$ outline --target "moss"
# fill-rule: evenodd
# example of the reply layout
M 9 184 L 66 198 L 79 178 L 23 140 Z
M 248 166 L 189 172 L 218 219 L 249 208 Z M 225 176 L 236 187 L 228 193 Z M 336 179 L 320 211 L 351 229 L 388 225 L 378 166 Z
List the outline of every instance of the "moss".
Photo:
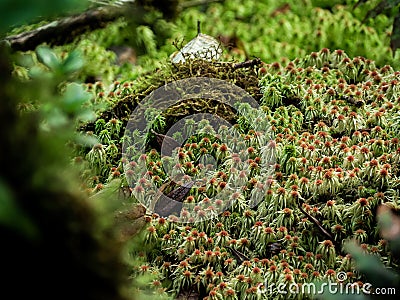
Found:
M 349 283 L 365 279 L 354 271 L 355 266 L 341 246 L 346 241 L 353 238 L 363 245 L 366 252 L 374 252 L 387 267 L 396 267 L 398 262 L 388 249 L 382 248 L 375 213 L 375 208 L 385 201 L 395 203 L 398 191 L 399 165 L 396 117 L 399 110 L 398 75 L 390 66 L 378 68 L 374 62 L 362 57 L 351 57 L 341 50 L 322 49 L 303 58 L 299 58 L 286 64 L 274 63 L 260 65 L 257 69 L 232 69 L 233 63 L 211 63 L 196 60 L 180 66 L 167 65 L 153 74 L 129 84 L 132 94 L 113 99 L 115 106 L 101 116 L 105 121 L 114 116 L 123 120 L 142 99 L 170 78 L 174 80 L 192 76 L 207 76 L 225 79 L 243 87 L 260 102 L 260 109 L 275 135 L 276 162 L 272 178 L 260 170 L 263 160 L 268 159 L 257 143 L 252 130 L 236 116 L 231 118 L 248 142 L 246 146 L 252 158 L 246 170 L 250 174 L 241 184 L 242 188 L 233 194 L 234 204 L 215 218 L 205 221 L 191 223 L 190 218 L 200 218 L 212 209 L 218 210 L 220 203 L 214 197 L 236 177 L 231 168 L 234 159 L 230 152 L 222 153 L 224 144 L 216 138 L 205 144 L 209 136 L 203 133 L 191 138 L 181 147 L 183 172 L 193 177 L 193 168 L 202 169 L 195 163 L 201 147 L 221 160 L 204 187 L 189 189 L 183 201 L 195 201 L 198 211 L 184 212 L 181 216 L 190 222 L 184 227 L 155 214 L 149 219 L 145 236 L 152 248 L 146 254 L 146 263 L 165 288 L 172 288 L 176 294 L 194 284 L 195 277 L 201 283 L 194 288 L 201 294 L 224 293 L 217 287 L 220 282 L 225 282 L 241 297 L 262 280 L 251 273 L 255 268 L 277 285 L 290 278 L 273 277 L 272 265 L 297 282 L 308 282 L 313 278 L 327 278 L 341 271 L 350 272 Z M 150 177 L 143 177 L 143 170 L 135 175 L 137 180 L 131 180 L 133 201 L 146 201 L 145 184 L 141 190 L 141 182 L 151 181 L 158 182 L 168 180 L 168 175 L 162 168 L 160 157 L 153 149 L 146 159 L 146 169 L 151 171 Z M 183 104 L 193 109 L 173 108 L 162 113 L 167 120 L 165 131 L 179 117 L 196 112 L 196 105 L 202 105 L 205 112 L 208 105 L 198 100 Z M 172 262 L 172 266 L 178 266 L 185 260 L 190 266 L 190 278 L 178 267 L 172 267 L 165 276 L 162 261 Z M 205 270 L 211 267 L 222 275 L 213 277 L 214 289 L 205 278 Z M 251 262 L 242 262 L 228 249 L 227 245 L 247 256 Z M 225 262 L 232 258 L 240 267 L 229 273 Z M 255 281 L 240 283 L 236 279 L 242 275 Z M 273 101 L 272 86 L 280 96 L 280 102 Z M 261 200 L 255 207 L 249 200 L 259 196 Z M 129 176 L 136 172 L 134 167 L 128 167 Z M 226 134 L 222 126 L 217 133 L 221 135 Z M 119 162 L 113 165 L 123 171 Z M 135 276 L 143 272 L 138 269 Z M 169 281 L 172 275 L 174 285 Z
M 148 51 L 142 47 L 135 66 L 116 67 L 115 55 L 106 49 L 114 43 L 123 44 L 131 33 L 125 22 L 120 20 L 107 28 L 85 36 L 65 48 L 57 48 L 60 53 L 78 45 L 88 60 L 81 79 L 92 96 L 91 105 L 98 113 L 95 121 L 79 125 L 78 131 L 98 140 L 98 144 L 87 147 L 77 146 L 75 162 L 82 162 L 82 188 L 95 198 L 109 189 L 121 190 L 125 207 L 137 202 L 147 203 L 153 197 L 148 188 L 152 184 L 168 195 L 176 195 L 186 204 L 197 205 L 192 211 L 177 211 L 177 215 L 148 214 L 144 219 L 144 229 L 133 244 L 129 254 L 140 262 L 131 269 L 131 276 L 145 282 L 139 289 L 151 295 L 174 296 L 191 288 L 202 296 L 230 298 L 233 290 L 237 298 L 256 297 L 257 287 L 266 278 L 272 283 L 306 283 L 320 279 L 334 279 L 339 272 L 347 272 L 347 282 L 366 281 L 365 277 L 357 272 L 353 260 L 341 246 L 351 239 L 358 241 L 365 253 L 374 254 L 386 268 L 398 268 L 398 259 L 380 234 L 375 211 L 383 202 L 392 207 L 398 207 L 400 167 L 399 133 L 399 77 L 396 60 L 389 52 L 387 30 L 390 18 L 385 16 L 367 24 L 361 24 L 359 10 L 354 12 L 347 6 L 329 6 L 327 10 L 312 6 L 312 1 L 296 2 L 288 6 L 281 2 L 245 1 L 239 6 L 234 0 L 203 6 L 203 11 L 191 9 L 177 18 L 175 24 L 164 21 L 170 31 L 164 34 L 165 40 L 155 38 L 160 27 L 160 15 L 154 13 L 147 21 L 136 34 L 142 43 L 149 40 Z M 179 162 L 172 171 L 181 171 L 190 179 L 199 179 L 199 185 L 189 182 L 172 182 L 159 152 L 159 135 L 148 135 L 148 149 L 137 160 L 121 158 L 122 145 L 127 140 L 124 129 L 135 108 L 151 93 L 166 83 L 188 78 L 202 76 L 226 80 L 246 90 L 261 106 L 254 111 L 242 105 L 235 111 L 221 104 L 216 113 L 233 124 L 232 128 L 222 127 L 211 130 L 207 123 L 201 123 L 202 132 L 185 140 L 179 150 Z M 180 65 L 173 65 L 167 60 L 174 49 L 173 41 L 190 39 L 196 35 L 195 23 L 200 18 L 204 32 L 220 38 L 227 48 L 220 62 L 196 60 Z M 191 99 L 162 112 L 152 111 L 159 133 L 166 133 L 171 126 L 189 115 L 200 112 L 213 112 L 217 103 L 203 99 Z M 206 170 L 198 161 L 205 152 L 215 159 L 215 170 Z M 265 62 L 250 67 L 238 68 L 236 64 L 255 55 Z M 94 243 L 82 246 L 84 252 L 98 246 L 90 237 L 93 228 L 88 225 L 86 231 L 78 232 Z M 215 196 L 231 188 L 235 191 L 228 195 L 232 205 L 227 207 Z M 246 154 L 243 160 L 232 151 L 236 147 Z M 196 125 L 196 121 L 189 119 L 181 129 Z M 70 218 L 84 221 L 79 211 Z M 275 298 L 282 296 L 273 290 L 269 296 Z M 154 278 L 153 284 L 149 287 L 147 278 Z M 179 216 L 186 224 L 175 223 Z M 189 184 L 178 189 L 176 184 Z M 254 127 L 264 131 L 262 136 Z M 56 193 L 54 197 L 66 200 Z M 216 217 L 208 219 L 208 213 Z

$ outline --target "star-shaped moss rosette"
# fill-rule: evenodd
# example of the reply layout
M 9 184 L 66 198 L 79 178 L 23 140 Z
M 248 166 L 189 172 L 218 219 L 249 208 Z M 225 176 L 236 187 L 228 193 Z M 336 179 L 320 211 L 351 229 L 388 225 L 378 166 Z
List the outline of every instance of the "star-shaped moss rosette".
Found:
M 245 174 L 233 174 L 231 169 L 222 169 L 214 173 L 202 189 L 190 190 L 183 201 L 188 203 L 207 202 L 207 197 L 223 189 L 230 179 L 244 187 L 234 195 L 234 203 L 230 209 L 207 221 L 182 224 L 174 222 L 174 216 L 169 219 L 154 215 L 147 216 L 143 234 L 147 250 L 131 253 L 142 257 L 143 265 L 134 270 L 132 275 L 153 274 L 158 278 L 149 289 L 149 293 L 158 293 L 161 287 L 171 295 L 190 290 L 210 299 L 252 299 L 267 291 L 270 298 L 307 298 L 311 295 L 280 294 L 277 290 L 264 290 L 266 284 L 301 284 L 324 279 L 335 280 L 338 272 L 346 272 L 346 282 L 365 282 L 366 278 L 358 272 L 351 257 L 342 246 L 346 241 L 356 240 L 364 252 L 376 256 L 385 267 L 396 267 L 398 262 L 392 255 L 388 241 L 380 236 L 376 218 L 376 209 L 383 203 L 390 203 L 397 207 L 399 198 L 400 126 L 399 120 L 400 100 L 399 84 L 400 74 L 387 65 L 377 69 L 374 62 L 362 57 L 349 58 L 342 50 L 322 50 L 292 61 L 285 66 L 278 63 L 263 64 L 258 70 L 259 80 L 256 87 L 253 80 L 246 89 L 261 89 L 260 108 L 276 137 L 274 141 L 261 146 L 255 142 L 255 132 L 240 118 L 236 119 L 236 126 L 243 135 L 250 158 Z M 213 153 L 222 159 L 235 162 L 226 146 L 218 141 L 204 136 L 184 143 L 180 149 L 181 169 L 189 175 L 203 170 L 193 165 L 193 157 L 198 153 Z M 150 169 L 150 180 L 161 185 L 164 179 L 159 152 L 153 148 L 143 158 Z M 260 161 L 269 146 L 275 149 L 276 161 L 273 177 L 260 180 L 263 170 Z M 104 169 L 115 167 L 120 172 L 118 176 L 132 176 L 117 167 L 120 162 L 116 161 Z M 249 199 L 254 196 L 263 199 L 256 207 L 250 208 Z M 114 90 L 115 95 L 123 93 L 122 84 Z M 115 96 L 116 107 L 124 97 Z M 201 218 L 202 210 L 200 206 L 197 212 Z

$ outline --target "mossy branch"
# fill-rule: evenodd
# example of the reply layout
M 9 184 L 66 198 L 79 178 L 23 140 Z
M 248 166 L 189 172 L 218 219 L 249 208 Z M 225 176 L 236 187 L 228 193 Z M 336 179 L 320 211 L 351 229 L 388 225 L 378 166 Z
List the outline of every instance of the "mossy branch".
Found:
M 19 34 L 6 37 L 4 40 L 9 44 L 12 50 L 17 51 L 25 51 L 34 50 L 39 44 L 46 43 L 53 45 L 62 45 L 71 42 L 75 38 L 83 33 L 106 27 L 110 23 L 122 17 L 126 17 L 139 23 L 144 11 L 147 6 L 146 0 L 142 5 L 141 0 L 137 3 L 133 1 L 120 6 L 108 5 L 91 9 L 80 14 L 67 17 L 50 23 L 33 30 Z M 220 2 L 221 0 L 192 1 L 179 4 L 179 1 L 172 0 L 170 1 L 152 1 L 150 5 L 164 12 L 169 16 L 174 15 L 184 9 L 195 6 L 203 5 L 214 2 Z M 173 12 L 170 11 L 172 8 Z
M 72 41 L 75 37 L 88 31 L 103 28 L 113 21 L 122 16 L 123 13 L 122 8 L 106 7 L 102 7 L 87 11 L 81 14 L 72 16 L 59 20 L 57 20 L 33 30 L 16 35 L 6 37 L 4 41 L 8 42 L 11 48 L 16 51 L 26 51 L 35 49 L 39 45 L 46 42 L 53 45 L 61 45 Z

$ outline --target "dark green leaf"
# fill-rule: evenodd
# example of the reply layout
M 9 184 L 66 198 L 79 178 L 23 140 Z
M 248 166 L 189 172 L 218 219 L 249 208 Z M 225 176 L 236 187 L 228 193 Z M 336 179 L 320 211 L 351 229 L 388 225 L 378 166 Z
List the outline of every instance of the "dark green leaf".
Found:
M 60 61 L 58 57 L 56 55 L 51 49 L 47 47 L 41 46 L 36 49 L 36 53 L 39 61 L 45 65 L 52 70 L 57 70 L 60 66 Z
M 75 113 L 79 111 L 84 103 L 90 100 L 91 96 L 91 95 L 84 90 L 82 86 L 76 83 L 72 83 L 67 86 L 63 99 L 63 107 L 65 111 L 71 113 Z
M 76 115 L 76 119 L 83 122 L 92 122 L 96 120 L 96 114 L 90 109 L 83 109 Z
M 83 67 L 83 60 L 81 57 L 80 53 L 77 51 L 72 51 L 64 61 L 62 64 L 62 68 L 63 72 L 69 74 L 77 71 Z
M 50 105 L 49 104 L 48 106 L 43 108 L 48 111 L 47 117 L 45 122 L 41 125 L 41 128 L 46 131 L 57 128 L 62 128 L 67 125 L 68 125 L 68 119 L 64 111 L 60 110 L 59 107 L 54 107 Z
M 74 139 L 77 144 L 82 145 L 86 147 L 92 147 L 97 144 L 99 144 L 99 140 L 94 136 L 83 135 L 82 133 L 77 133 Z

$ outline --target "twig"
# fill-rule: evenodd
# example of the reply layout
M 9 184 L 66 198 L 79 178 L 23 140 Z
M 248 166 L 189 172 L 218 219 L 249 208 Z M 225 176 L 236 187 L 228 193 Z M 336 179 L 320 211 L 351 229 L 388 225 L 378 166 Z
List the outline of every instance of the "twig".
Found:
M 175 149 L 181 146 L 181 144 L 179 143 L 173 138 L 167 135 L 161 134 L 156 132 L 152 129 L 150 130 L 156 137 L 156 139 L 160 149 L 164 150 L 163 153 L 162 154 L 170 156 Z M 163 148 L 164 145 L 164 149 Z
M 249 60 L 247 61 L 234 64 L 233 67 L 234 69 L 245 68 L 256 66 L 261 64 L 262 62 L 260 58 L 254 58 L 256 59 Z
M 352 97 L 351 97 L 344 95 L 343 97 L 342 95 L 342 99 L 353 105 L 357 107 L 362 107 L 364 103 L 364 101 L 355 99 Z
M 338 250 L 339 248 L 340 250 L 339 245 L 334 239 L 331 233 L 329 233 L 326 229 L 322 227 L 321 223 L 302 208 L 302 204 L 304 204 L 305 203 L 300 201 L 299 205 L 298 206 L 301 212 L 307 216 L 310 220 L 310 221 L 314 223 L 323 234 L 336 245 Z
M 194 185 L 195 181 L 191 181 L 184 184 L 173 190 L 166 195 L 163 192 L 155 202 L 154 208 L 154 212 L 164 217 L 168 217 L 170 215 L 175 213 L 178 214 L 181 212 L 183 205 L 183 201 L 185 197 L 189 192 L 193 185 Z M 175 186 L 175 181 L 168 181 L 167 184 L 172 184 Z
M 245 261 L 250 261 L 250 259 L 242 253 L 236 250 L 229 246 L 227 246 L 227 250 L 228 248 L 236 258 L 238 260 L 239 264 L 241 264 Z
M 189 1 L 183 2 L 183 3 L 179 5 L 182 9 L 186 8 L 193 7 L 201 5 L 209 4 L 218 2 L 222 2 L 225 0 L 191 0 L 193 1 Z

